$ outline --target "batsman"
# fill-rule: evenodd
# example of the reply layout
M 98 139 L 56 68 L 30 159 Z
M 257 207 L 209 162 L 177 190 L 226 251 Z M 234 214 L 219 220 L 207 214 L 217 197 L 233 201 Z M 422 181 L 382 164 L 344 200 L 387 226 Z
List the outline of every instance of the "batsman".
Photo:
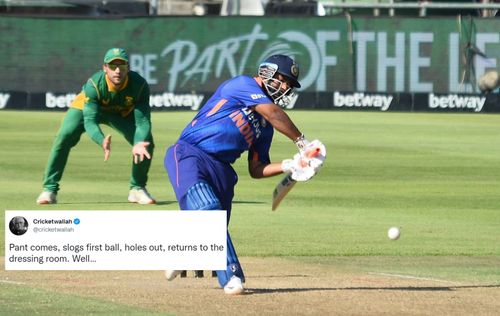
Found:
M 164 164 L 179 203 L 181 210 L 227 210 L 227 224 L 230 220 L 235 185 L 239 178 L 231 165 L 246 151 L 248 151 L 248 171 L 252 178 L 260 178 L 269 177 L 284 173 L 291 173 L 295 181 L 307 181 L 315 175 L 324 161 L 316 158 L 308 158 L 307 152 L 314 150 L 313 146 L 322 145 L 320 141 L 309 142 L 288 116 L 283 109 L 290 101 L 294 88 L 300 88 L 299 77 L 299 67 L 293 59 L 285 55 L 273 55 L 264 60 L 258 67 L 258 75 L 252 77 L 243 75 L 237 76 L 222 83 L 216 91 L 182 132 L 177 142 L 167 149 Z M 243 294 L 245 277 L 228 231 L 227 236 L 227 270 L 217 271 L 218 281 L 226 294 Z M 294 158 L 272 163 L 269 155 L 274 129 L 285 135 L 296 144 L 299 152 Z M 169 281 L 181 273 L 181 270 L 168 270 L 164 273 Z

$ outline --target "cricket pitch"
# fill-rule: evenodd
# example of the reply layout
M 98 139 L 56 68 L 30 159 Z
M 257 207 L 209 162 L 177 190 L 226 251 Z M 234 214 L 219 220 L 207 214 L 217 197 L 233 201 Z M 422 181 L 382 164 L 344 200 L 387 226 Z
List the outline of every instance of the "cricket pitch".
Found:
M 331 265 L 313 264 L 285 258 L 268 258 L 242 257 L 241 261 L 246 271 L 246 295 L 228 297 L 218 286 L 217 280 L 205 272 L 206 278 L 179 278 L 169 282 L 164 279 L 163 271 L 5 271 L 3 266 L 0 272 L 0 284 L 6 285 L 39 289 L 50 292 L 55 296 L 61 294 L 103 301 L 141 309 L 146 313 L 184 315 L 391 315 L 494 315 L 500 308 L 498 298 L 500 294 L 500 284 L 478 284 L 379 272 L 352 273 Z M 0 291 L 0 297 L 6 298 L 7 293 Z M 13 303 L 4 301 L 3 306 Z M 54 311 L 57 315 L 57 306 Z

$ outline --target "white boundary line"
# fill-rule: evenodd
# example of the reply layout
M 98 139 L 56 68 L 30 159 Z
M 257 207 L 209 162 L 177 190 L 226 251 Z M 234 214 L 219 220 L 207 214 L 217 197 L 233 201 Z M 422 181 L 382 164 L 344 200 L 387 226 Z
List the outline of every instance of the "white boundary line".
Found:
M 15 281 L 5 280 L 0 280 L 0 283 L 9 284 L 23 285 L 27 283 Z
M 408 279 L 421 280 L 428 281 L 443 282 L 455 284 L 459 284 L 459 283 L 451 281 L 440 279 L 432 278 L 420 277 L 409 275 L 394 274 L 388 273 L 382 273 L 370 272 L 367 274 L 374 275 L 385 276 L 399 278 Z

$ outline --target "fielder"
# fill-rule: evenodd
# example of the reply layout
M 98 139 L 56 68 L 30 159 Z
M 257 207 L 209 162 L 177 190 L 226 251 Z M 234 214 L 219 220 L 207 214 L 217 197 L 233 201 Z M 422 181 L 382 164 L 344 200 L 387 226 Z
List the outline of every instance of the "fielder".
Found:
M 290 57 L 283 55 L 273 55 L 260 64 L 257 77 L 237 76 L 221 84 L 214 94 L 182 132 L 178 141 L 167 149 L 164 163 L 181 209 L 186 210 L 227 210 L 227 222 L 229 223 L 235 186 L 238 178 L 231 165 L 248 149 L 248 169 L 253 178 L 271 177 L 285 172 L 297 174 L 300 181 L 307 181 L 319 170 L 320 164 L 302 166 L 304 155 L 271 164 L 269 153 L 274 128 L 295 142 L 301 154 L 308 150 L 309 143 L 284 111 L 279 105 L 286 106 L 294 88 L 300 88 L 298 66 Z M 227 294 L 243 294 L 245 277 L 228 231 L 227 236 L 227 270 L 217 271 L 219 284 Z M 178 270 L 166 270 L 165 275 L 168 280 L 172 280 L 182 272 Z M 303 172 L 307 168 L 310 172 Z
M 151 125 L 149 100 L 150 96 L 149 86 L 145 79 L 135 72 L 129 70 L 129 58 L 127 52 L 120 48 L 110 48 L 105 55 L 103 69 L 90 77 L 72 103 L 53 143 L 43 180 L 43 191 L 35 201 L 39 204 L 57 204 L 57 194 L 59 190 L 59 183 L 61 179 L 71 150 L 79 141 L 82 134 L 86 132 L 94 142 L 101 146 L 104 152 L 104 161 L 108 160 L 111 150 L 111 135 L 104 136 L 99 124 L 104 124 L 108 125 L 123 135 L 129 144 L 133 146 L 132 151 L 134 159 L 130 181 L 130 191 L 127 201 L 142 204 L 155 204 L 156 202 L 146 190 L 146 185 L 154 148 Z

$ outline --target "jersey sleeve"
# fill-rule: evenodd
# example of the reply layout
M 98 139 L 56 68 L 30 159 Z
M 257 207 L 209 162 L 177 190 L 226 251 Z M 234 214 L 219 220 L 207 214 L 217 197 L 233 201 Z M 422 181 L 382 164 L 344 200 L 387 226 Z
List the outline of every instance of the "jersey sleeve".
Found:
M 134 144 L 146 140 L 151 133 L 151 110 L 149 102 L 150 97 L 150 93 L 149 86 L 145 80 L 139 92 L 137 102 L 134 109 L 134 113 L 136 128 L 134 138 Z
M 91 79 L 89 79 L 82 89 L 85 95 L 84 106 L 83 110 L 84 124 L 85 130 L 89 136 L 93 141 L 99 145 L 102 145 L 104 139 L 104 135 L 98 123 L 97 116 L 98 118 L 99 96 L 99 91 L 96 83 Z

